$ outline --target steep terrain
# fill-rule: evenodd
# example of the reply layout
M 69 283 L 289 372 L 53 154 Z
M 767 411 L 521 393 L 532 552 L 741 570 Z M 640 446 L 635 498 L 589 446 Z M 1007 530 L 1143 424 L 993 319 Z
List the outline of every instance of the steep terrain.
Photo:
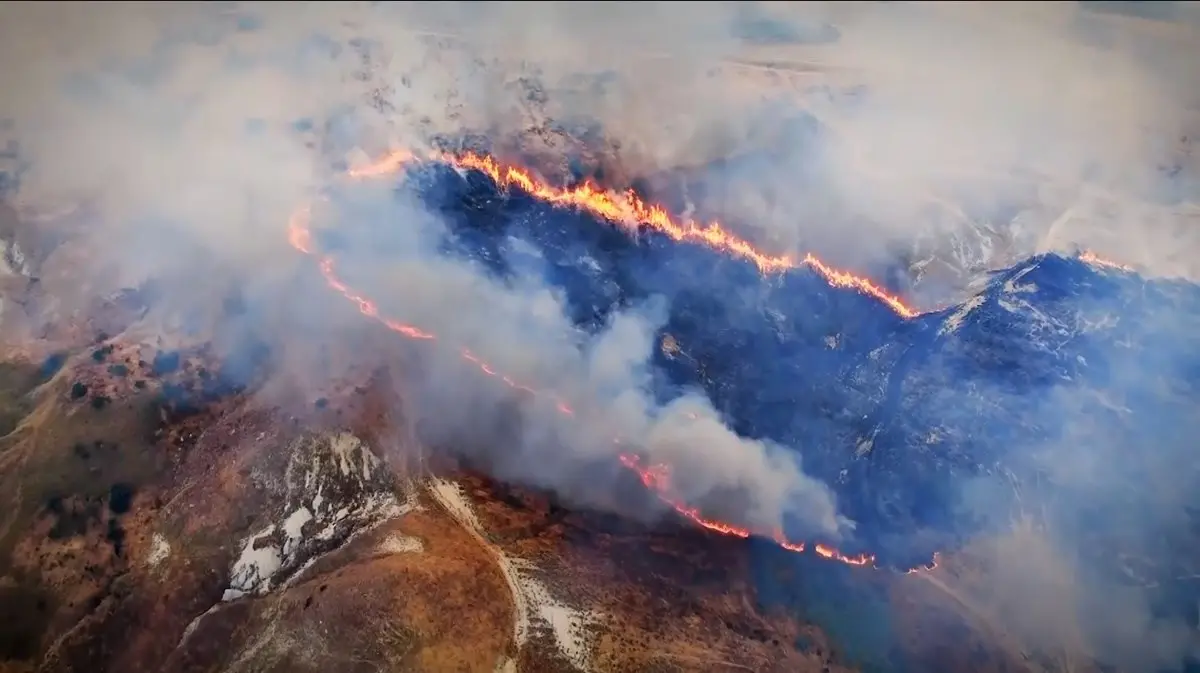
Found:
M 87 399 L 71 399 L 69 381 L 93 380 L 70 364 L 38 390 L 41 416 L 61 432 L 5 449 L 6 511 L 3 656 L 10 670 L 409 670 L 821 670 L 829 665 L 829 647 L 800 655 L 785 646 L 804 632 L 819 644 L 821 635 L 780 616 L 760 617 L 750 605 L 745 549 L 678 529 L 657 533 L 546 507 L 544 496 L 517 494 L 491 482 L 457 472 L 403 474 L 348 431 L 309 432 L 273 412 L 231 399 L 178 423 L 160 421 L 161 397 L 117 402 L 99 409 Z
M 699 244 L 675 242 L 648 226 L 637 239 L 589 215 L 548 206 L 513 189 L 502 194 L 485 174 L 429 165 L 418 183 L 432 209 L 451 213 L 447 250 L 480 262 L 501 278 L 534 273 L 562 290 L 578 326 L 597 331 L 616 312 L 653 296 L 666 297 L 671 305 L 654 364 L 661 373 L 656 394 L 668 400 L 691 388 L 702 388 L 741 434 L 770 439 L 803 452 L 806 466 L 836 488 L 865 546 L 926 558 L 977 525 L 958 505 L 958 482 L 971 479 L 1026 482 L 1051 468 L 1038 464 L 1040 449 L 1064 441 L 1087 441 L 1097 459 L 1131 442 L 1161 435 L 1163 460 L 1180 458 L 1174 439 L 1189 433 L 1199 360 L 1186 343 L 1197 326 L 1200 292 L 1188 282 L 1146 280 L 1119 268 L 1051 255 L 1034 256 L 993 275 L 963 304 L 910 318 L 870 294 L 832 286 L 822 274 L 806 268 L 761 276 L 754 264 Z M 348 240 L 369 240 L 386 254 L 386 241 L 359 231 Z M 349 246 L 337 254 L 369 254 L 341 241 Z M 1148 370 L 1172 382 L 1143 378 Z M 1071 421 L 1086 416 L 1088 428 Z
M 653 295 L 669 299 L 669 317 L 658 336 L 656 394 L 666 401 L 690 388 L 701 388 L 739 432 L 800 450 L 806 467 L 834 487 L 843 510 L 858 524 L 846 553 L 871 552 L 877 563 L 911 569 L 942 551 L 945 568 L 924 580 L 987 631 L 1016 619 L 1008 608 L 982 607 L 968 592 L 993 593 L 986 568 L 1000 556 L 1020 567 L 1022 554 L 1003 551 L 1013 518 L 1025 522 L 1020 538 L 1041 556 L 1080 555 L 1056 571 L 1046 558 L 1035 571 L 1078 578 L 1044 580 L 1073 595 L 1134 582 L 1152 612 L 1187 620 L 1190 567 L 1185 549 L 1195 544 L 1186 512 L 1196 473 L 1184 439 L 1195 432 L 1196 354 L 1187 344 L 1196 328 L 1200 291 L 1184 281 L 1149 281 L 1108 262 L 1038 255 L 992 275 L 963 304 L 913 317 L 869 293 L 830 286 L 828 278 L 810 268 L 762 276 L 753 264 L 700 245 L 670 241 L 651 225 L 630 239 L 620 225 L 542 203 L 517 185 L 501 193 L 486 173 L 432 165 L 417 167 L 402 190 L 419 188 L 428 206 L 449 216 L 445 250 L 483 264 L 500 278 L 532 273 L 561 288 L 579 328 L 599 330 L 613 313 Z M 1073 666 L 1106 648 L 1076 633 L 1049 647 L 1064 647 Z M 1017 662 L 1032 657 L 1028 643 L 1005 646 Z M 367 254 L 342 239 L 339 255 Z M 1147 443 L 1155 450 L 1130 454 L 1129 447 Z M 350 234 L 350 241 L 368 238 L 366 231 Z M 968 543 L 999 535 L 994 543 Z
M 351 384 L 331 385 L 324 396 L 295 409 L 252 394 L 273 364 L 261 353 L 255 367 L 229 366 L 205 342 L 172 349 L 140 322 L 144 309 L 130 293 L 124 305 L 92 305 L 81 328 L 11 351 L 0 373 L 8 425 L 0 454 L 4 517 L 0 524 L 0 671 L 292 671 L 841 670 L 822 632 L 780 612 L 755 608 L 746 546 L 672 524 L 658 530 L 601 515 L 565 510 L 543 494 L 512 489 L 433 457 L 416 445 L 388 440 L 408 433 L 394 410 L 404 405 L 369 373 Z M 54 318 L 32 299 L 26 312 L 5 316 L 7 328 Z M 812 645 L 804 653 L 789 646 L 801 638 Z M 113 332 L 87 328 L 102 323 Z
M 2 387 L 9 430 L 0 449 L 0 573 L 4 602 L 3 661 L 11 670 L 743 670 L 832 671 L 849 664 L 871 670 L 1089 671 L 1097 659 L 1129 671 L 1117 641 L 1105 652 L 1076 612 L 1099 587 L 1132 586 L 1166 626 L 1193 621 L 1191 519 L 1162 519 L 1161 512 L 1188 512 L 1196 472 L 1185 439 L 1193 436 L 1198 362 L 1189 340 L 1200 312 L 1200 292 L 1185 282 L 1147 281 L 1124 270 L 1053 255 L 1035 256 L 990 277 L 969 300 L 945 310 L 907 317 L 871 295 L 834 286 L 810 267 L 772 274 L 701 245 L 668 241 L 649 227 L 636 239 L 606 221 L 498 188 L 486 175 L 433 164 L 416 167 L 405 184 L 452 223 L 442 250 L 485 264 L 499 277 L 534 273 L 561 289 L 580 329 L 599 330 L 613 312 L 652 295 L 669 300 L 654 359 L 654 394 L 666 401 L 688 388 L 703 390 L 737 431 L 801 451 L 806 469 L 830 485 L 856 526 L 842 551 L 875 555 L 874 569 L 783 550 L 770 540 L 719 536 L 675 518 L 650 526 L 619 516 L 565 508 L 558 496 L 495 483 L 422 446 L 387 378 L 404 376 L 402 364 L 346 368 L 314 400 L 267 394 L 283 345 L 245 339 L 239 351 L 172 334 L 145 320 L 154 297 L 131 289 L 99 302 L 64 304 L 29 281 L 43 273 L 68 249 L 50 239 L 16 245 L 32 263 L 11 269 L 3 319 L 10 348 Z M 317 228 L 314 241 L 340 256 L 389 254 L 389 235 L 348 217 L 338 235 Z M 1061 632 L 1027 624 L 1031 592 L 1066 599 Z M 383 329 L 341 347 L 386 354 L 395 337 Z M 1027 564 L 1034 580 L 1010 578 Z

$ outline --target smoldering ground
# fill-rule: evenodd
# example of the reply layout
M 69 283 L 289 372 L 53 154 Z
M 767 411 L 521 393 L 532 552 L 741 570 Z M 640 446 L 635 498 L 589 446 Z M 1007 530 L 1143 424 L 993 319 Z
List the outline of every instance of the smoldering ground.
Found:
M 269 334 L 269 341 L 311 338 L 357 327 L 360 317 L 307 295 L 298 300 L 290 283 L 301 257 L 286 245 L 284 226 L 293 209 L 338 178 L 339 165 L 398 146 L 422 149 L 436 136 L 480 132 L 499 138 L 548 121 L 597 126 L 621 146 L 621 160 L 633 175 L 696 167 L 713 198 L 683 205 L 735 221 L 746 234 L 782 250 L 816 250 L 844 267 L 869 269 L 919 239 L 956 250 L 986 221 L 979 266 L 1000 265 L 1038 250 L 1089 247 L 1157 274 L 1195 274 L 1195 160 L 1191 154 L 1197 73 L 1177 65 L 1198 56 L 1193 26 L 1122 21 L 1067 5 L 773 3 L 676 7 L 669 3 L 314 5 L 280 8 L 268 5 L 9 3 L 0 8 L 0 51 L 5 61 L 0 97 L 23 163 L 16 200 L 31 210 L 54 210 L 64 201 L 88 200 L 86 271 L 99 293 L 167 274 L 195 281 L 171 284 L 176 305 L 201 304 L 221 284 L 243 284 L 304 327 Z M 445 337 L 434 349 L 424 399 L 445 434 L 496 412 L 509 393 L 464 368 L 456 349 L 466 346 L 505 373 L 561 395 L 580 411 L 566 419 L 545 398 L 526 401 L 516 461 L 498 463 L 543 485 L 577 491 L 579 465 L 614 454 L 614 433 L 677 465 L 681 493 L 704 503 L 706 494 L 750 493 L 740 517 L 765 530 L 791 509 L 815 532 L 838 528 L 836 505 L 787 453 L 736 437 L 699 398 L 662 409 L 643 395 L 644 364 L 662 316 L 651 302 L 617 318 L 597 336 L 576 333 L 555 294 L 534 281 L 502 287 L 472 267 L 434 255 L 439 215 L 376 195 L 374 218 L 404 232 L 391 265 L 370 262 L 358 248 L 341 262 L 393 312 Z M 773 147 L 766 160 L 709 167 L 711 159 L 758 152 L 766 137 Z M 797 130 L 800 115 L 821 125 L 815 139 Z

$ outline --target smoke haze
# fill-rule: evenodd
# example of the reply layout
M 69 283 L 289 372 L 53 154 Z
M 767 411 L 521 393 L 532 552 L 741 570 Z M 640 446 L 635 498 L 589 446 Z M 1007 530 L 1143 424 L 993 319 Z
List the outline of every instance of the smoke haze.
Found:
M 689 172 L 705 193 L 679 196 L 688 210 L 720 216 L 773 252 L 816 251 L 843 268 L 881 269 L 897 257 L 961 267 L 957 276 L 907 288 L 929 306 L 960 297 L 969 279 L 1039 251 L 1088 248 L 1154 275 L 1200 277 L 1200 202 L 1194 141 L 1200 92 L 1200 37 L 1190 2 L 1171 23 L 1086 11 L 1074 3 L 511 3 L 111 4 L 14 2 L 0 5 L 0 58 L 9 66 L 0 73 L 0 118 L 16 149 L 0 169 L 20 178 L 12 199 L 31 216 L 82 203 L 74 268 L 86 279 L 63 294 L 103 294 L 165 276 L 177 311 L 219 300 L 235 284 L 291 318 L 276 340 L 327 336 L 362 325 L 359 316 L 325 293 L 295 297 L 297 271 L 309 262 L 287 245 L 286 225 L 293 210 L 333 184 L 348 190 L 340 170 L 397 147 L 426 150 L 439 138 L 479 132 L 499 141 L 549 123 L 600 128 L 629 176 Z M 780 447 L 739 437 L 701 394 L 663 405 L 649 397 L 647 367 L 665 311 L 652 299 L 615 318 L 596 335 L 574 327 L 561 297 L 533 274 L 503 285 L 474 265 L 437 254 L 443 216 L 376 183 L 353 187 L 355 209 L 388 229 L 395 256 L 371 255 L 369 241 L 350 246 L 338 269 L 380 301 L 382 310 L 440 335 L 413 398 L 434 442 L 462 441 L 500 473 L 596 505 L 609 484 L 593 470 L 629 445 L 671 466 L 679 496 L 763 533 L 783 526 L 832 540 L 854 531 L 827 487 L 804 473 L 804 447 Z M 508 375 L 563 398 L 576 414 L 565 418 L 548 399 L 525 403 L 515 445 L 493 446 L 486 439 L 504 420 L 511 396 L 464 366 L 457 349 L 466 348 Z M 1027 558 L 1028 571 L 996 581 L 1044 595 L 1049 591 Z M 712 161 L 766 150 L 767 159 L 714 166 Z M 1130 608 L 1130 632 L 1147 633 L 1145 610 Z M 532 155 L 553 154 L 555 139 L 530 139 Z
M 256 260 L 275 244 L 273 224 L 307 191 L 329 178 L 329 161 L 304 144 L 316 142 L 339 156 L 356 148 L 370 155 L 390 146 L 421 147 L 435 134 L 485 130 L 504 138 L 545 120 L 596 122 L 622 146 L 622 159 L 633 173 L 647 174 L 755 149 L 768 138 L 776 150 L 771 161 L 706 177 L 722 196 L 708 207 L 784 249 L 819 250 L 847 267 L 866 268 L 916 240 L 962 242 L 977 222 L 1014 230 L 977 256 L 975 272 L 1038 250 L 1087 247 L 1161 274 L 1192 274 L 1195 225 L 1194 107 L 1199 75 L 1185 65 L 1196 52 L 1194 24 L 1119 20 L 1066 3 L 1008 3 L 1002 8 L 965 4 L 709 4 L 684 11 L 669 3 L 575 3 L 535 9 L 528 4 L 313 4 L 285 12 L 269 5 L 187 4 L 148 8 L 135 4 L 10 3 L 5 9 L 5 61 L 29 64 L 4 72 L 4 117 L 13 121 L 28 170 L 22 175 L 20 202 L 50 210 L 66 196 L 95 198 L 115 229 L 151 216 L 190 222 L 186 233 L 207 247 Z M 820 119 L 829 132 L 816 142 L 794 130 L 802 112 Z M 1015 225 L 1003 220 L 999 202 L 1019 204 Z M 531 104 L 527 81 L 536 81 L 546 102 Z

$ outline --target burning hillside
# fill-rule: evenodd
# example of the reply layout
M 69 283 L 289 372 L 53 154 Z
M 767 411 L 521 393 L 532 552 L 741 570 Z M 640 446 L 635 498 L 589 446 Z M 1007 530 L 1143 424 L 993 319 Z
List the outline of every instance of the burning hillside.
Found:
M 0 566 L 0 671 L 320 672 L 333 670 L 606 671 L 1008 671 L 1186 671 L 1196 667 L 1200 467 L 1196 464 L 1200 291 L 1182 278 L 1195 266 L 1194 73 L 1195 31 L 1180 23 L 1100 18 L 1083 3 L 978 11 L 967 5 L 788 3 L 617 6 L 432 3 L 314 4 L 299 12 L 224 3 L 107 7 L 8 4 L 0 9 L 9 74 L 0 107 Z
M 491 158 L 476 154 L 433 153 L 421 158 L 410 152 L 396 151 L 374 163 L 350 169 L 348 175 L 353 178 L 400 177 L 405 170 L 422 161 L 439 162 L 465 172 L 476 171 L 489 178 L 498 190 L 515 190 L 549 206 L 575 209 L 627 229 L 634 235 L 643 230 L 681 243 L 696 243 L 722 254 L 749 262 L 763 274 L 772 274 L 807 266 L 831 288 L 853 291 L 878 302 L 904 320 L 915 318 L 922 314 L 872 281 L 829 266 L 814 255 L 806 254 L 797 263 L 788 257 L 764 254 L 717 223 L 704 225 L 675 219 L 661 207 L 647 204 L 631 190 L 619 193 L 607 191 L 590 182 L 571 188 L 556 188 L 536 178 L 529 171 L 513 166 L 503 166 Z M 643 484 L 684 517 L 709 530 L 744 538 L 754 534 L 768 537 L 790 551 L 803 552 L 806 544 L 788 540 L 782 530 L 756 530 L 706 517 L 700 510 L 682 501 L 673 490 L 669 464 L 645 464 L 631 445 L 632 452 L 618 454 L 619 463 L 636 472 Z M 287 229 L 291 246 L 304 253 L 318 255 L 318 265 L 328 285 L 354 303 L 363 315 L 377 320 L 399 335 L 418 340 L 436 340 L 435 333 L 381 314 L 376 304 L 349 286 L 336 274 L 334 256 L 318 253 L 310 225 L 311 209 L 304 205 L 293 216 Z M 539 390 L 518 380 L 485 361 L 464 347 L 459 354 L 484 374 L 497 379 L 521 394 L 548 398 L 562 415 L 571 416 L 575 414 L 570 402 L 551 391 Z M 871 565 L 875 559 L 870 553 L 845 554 L 828 544 L 818 543 L 812 547 L 816 555 L 854 565 Z M 1127 271 L 1131 269 L 1086 252 L 1079 259 L 1101 267 Z M 611 440 L 618 448 L 629 443 L 615 435 Z M 674 349 L 678 351 L 678 343 L 668 334 Z
M 730 586 L 745 586 L 743 548 L 713 548 L 704 536 L 653 533 L 600 517 L 540 504 L 545 494 L 525 493 L 454 468 L 412 446 L 394 446 L 404 430 L 393 389 L 382 375 L 329 386 L 300 419 L 293 407 L 269 405 L 259 391 L 263 379 L 231 379 L 248 372 L 207 347 L 169 349 L 138 339 L 137 324 L 56 358 L 10 396 L 18 400 L 29 390 L 35 405 L 4 440 L 0 473 L 10 514 L 1 541 L 5 624 L 0 642 L 5 665 L 38 662 L 45 670 L 211 670 L 241 665 L 276 666 L 298 636 L 324 622 L 322 637 L 307 636 L 302 657 L 318 669 L 335 666 L 346 656 L 422 669 L 640 670 L 659 661 L 731 661 L 760 670 L 841 670 L 820 633 L 790 621 L 744 612 L 748 595 L 729 604 Z M 686 625 L 675 603 L 663 611 L 662 596 L 688 595 Z M 781 647 L 802 635 L 811 645 L 805 654 Z M 11 371 L 1 369 L 3 402 L 9 403 Z M 695 647 L 702 631 L 712 649 Z M 270 366 L 269 354 L 258 352 L 259 363 Z
M 633 191 L 609 192 L 594 183 L 559 189 L 527 170 L 475 154 L 399 155 L 350 171 L 350 181 L 295 210 L 285 232 L 290 246 L 313 260 L 320 279 L 359 313 L 434 354 L 396 359 L 390 376 L 372 379 L 383 353 L 393 357 L 388 340 L 365 335 L 330 348 L 302 338 L 280 343 L 253 320 L 211 342 L 196 332 L 169 337 L 170 328 L 152 291 L 130 291 L 96 307 L 112 334 L 94 334 L 60 395 L 96 415 L 146 394 L 159 401 L 159 440 L 175 446 L 172 460 L 202 471 L 229 450 L 218 437 L 267 434 L 250 446 L 287 443 L 290 463 L 254 468 L 250 474 L 289 473 L 280 499 L 238 535 L 241 557 L 214 559 L 229 570 L 220 590 L 231 605 L 302 582 L 308 568 L 379 526 L 414 511 L 410 492 L 396 492 L 366 453 L 347 460 L 317 438 L 276 438 L 274 427 L 301 422 L 356 430 L 411 475 L 443 470 L 445 440 L 417 450 L 430 419 L 420 402 L 431 380 L 413 363 L 449 355 L 503 393 L 483 400 L 525 424 L 519 432 L 461 453 L 468 463 L 494 467 L 501 481 L 531 484 L 572 508 L 587 489 L 621 499 L 621 470 L 667 507 L 702 530 L 732 538 L 753 558 L 764 542 L 802 557 L 921 573 L 984 529 L 961 513 L 961 483 L 1037 479 L 1038 460 L 998 444 L 996 438 L 1018 436 L 1023 447 L 1051 436 L 1030 399 L 1053 400 L 1067 380 L 1097 391 L 1131 385 L 1110 344 L 1137 342 L 1136 325 L 1163 324 L 1160 317 L 1118 325 L 1108 316 L 1112 306 L 1148 316 L 1164 301 L 1180 308 L 1174 320 L 1190 320 L 1191 285 L 1144 282 L 1130 268 L 1085 252 L 1076 259 L 1038 257 L 996 274 L 977 296 L 958 306 L 920 312 L 878 283 L 804 255 L 797 260 L 763 253 L 719 224 L 696 224 L 645 202 Z M 438 248 L 446 258 L 481 263 L 504 282 L 534 272 L 558 288 L 583 341 L 605 334 L 621 311 L 653 294 L 669 298 L 666 315 L 648 337 L 649 399 L 685 433 L 662 445 L 661 433 L 627 433 L 620 423 L 601 423 L 604 450 L 586 456 L 591 484 L 574 492 L 568 467 L 522 473 L 542 448 L 518 449 L 511 460 L 495 449 L 527 443 L 544 407 L 570 428 L 596 429 L 597 408 L 586 387 L 555 387 L 553 377 L 494 361 L 495 348 L 450 323 L 408 323 L 402 307 L 413 293 L 377 299 L 354 242 L 370 239 L 379 223 L 338 215 L 358 189 L 390 181 L 389 199 L 423 199 L 423 207 L 451 213 Z M 714 421 L 771 450 L 798 451 L 807 473 L 827 484 L 849 524 L 840 540 L 812 532 L 805 508 L 819 505 L 810 492 L 771 526 L 753 497 L 727 485 L 697 485 L 696 460 L 713 460 L 706 447 Z M 225 430 L 213 420 L 256 399 L 286 402 L 287 417 Z M 325 380 L 317 388 L 262 394 L 281 364 L 301 360 L 321 363 L 307 381 Z M 506 581 L 527 607 L 546 593 L 518 562 Z M 609 540 L 612 524 L 585 514 L 572 535 Z M 255 304 L 225 298 L 213 315 L 243 322 Z M 87 520 L 90 504 L 64 499 L 53 516 Z M 1114 416 L 1104 432 L 1135 436 L 1145 430 Z M 366 389 L 389 391 L 371 413 L 360 407 Z M 222 622 L 197 615 L 187 629 L 204 635 Z M 1160 371 L 1179 354 L 1168 347 L 1146 363 Z M 90 461 L 109 450 L 111 439 L 82 444 Z M 120 522 L 109 534 L 124 552 L 131 534 Z M 573 629 L 565 626 L 556 638 L 579 657 Z M 645 517 L 632 499 L 611 510 Z M 587 496 L 581 510 L 605 509 L 604 499 Z M 327 483 L 305 477 L 306 471 L 337 479 Z M 143 483 L 122 474 L 113 486 Z M 345 364 L 366 368 L 354 380 Z M 374 239 L 385 252 L 391 233 Z M 703 394 L 705 403 L 679 398 Z
M 681 241 L 700 241 L 722 252 L 748 259 L 764 272 L 795 268 L 796 264 L 786 257 L 770 257 L 755 250 L 747 243 L 733 236 L 716 223 L 702 227 L 692 223 L 678 224 L 662 208 L 647 205 L 631 191 L 619 196 L 588 184 L 569 190 L 557 189 L 535 180 L 528 172 L 514 167 L 502 167 L 489 158 L 469 153 L 460 158 L 444 154 L 432 157 L 467 170 L 477 170 L 492 178 L 500 188 L 516 188 L 551 205 L 579 208 L 600 217 L 633 228 L 648 227 Z M 752 534 L 751 530 L 703 516 L 700 511 L 681 502 L 672 493 L 668 465 L 643 466 L 635 454 L 620 454 L 621 464 L 637 473 L 643 483 L 684 517 L 709 530 L 744 538 Z M 333 289 L 357 305 L 364 316 L 378 320 L 391 330 L 410 339 L 433 340 L 437 336 L 417 327 L 381 315 L 376 305 L 340 280 L 334 270 L 334 258 L 322 255 L 318 262 L 322 274 Z M 813 268 L 833 286 L 857 290 L 877 299 L 903 316 L 910 317 L 918 314 L 869 281 L 831 268 L 812 255 L 807 255 L 802 263 Z M 477 366 L 481 373 L 497 379 L 522 394 L 550 396 L 559 411 L 568 416 L 575 414 L 569 403 L 550 393 L 543 393 L 500 372 L 464 348 L 461 357 Z M 371 165 L 350 170 L 349 175 L 356 178 L 393 175 L 416 158 L 411 153 L 397 152 Z M 308 227 L 309 208 L 304 206 L 293 216 L 288 228 L 288 240 L 300 253 L 315 254 L 313 237 Z M 868 565 L 874 558 L 866 553 L 849 557 L 828 545 L 816 544 L 813 550 L 821 557 L 855 565 Z M 805 544 L 787 540 L 781 531 L 758 531 L 769 535 L 784 548 L 796 552 L 804 552 Z M 613 442 L 620 445 L 623 440 L 614 436 Z

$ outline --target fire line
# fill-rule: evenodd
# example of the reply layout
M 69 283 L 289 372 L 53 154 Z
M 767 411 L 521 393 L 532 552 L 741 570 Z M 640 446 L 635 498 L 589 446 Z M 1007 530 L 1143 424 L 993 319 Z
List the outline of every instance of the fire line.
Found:
M 853 290 L 878 301 L 904 319 L 919 317 L 921 312 L 869 279 L 831 266 L 812 253 L 807 253 L 797 260 L 787 255 L 773 255 L 762 252 L 715 221 L 705 224 L 693 220 L 673 218 L 663 206 L 648 203 L 631 189 L 619 192 L 605 189 L 590 181 L 572 188 L 555 187 L 538 178 L 528 169 L 502 163 L 491 157 L 470 152 L 458 153 L 429 151 L 422 154 L 403 149 L 393 151 L 376 161 L 349 170 L 347 174 L 353 178 L 368 178 L 392 175 L 410 165 L 423 161 L 444 163 L 461 170 L 474 170 L 488 176 L 501 189 L 518 189 L 545 203 L 578 209 L 636 232 L 639 227 L 647 227 L 676 241 L 699 243 L 732 256 L 750 261 L 763 273 L 780 272 L 807 266 L 833 287 Z M 1082 250 L 1075 255 L 1080 261 L 1097 267 L 1132 272 L 1134 268 L 1101 257 L 1091 250 Z
M 440 162 L 461 170 L 474 170 L 484 174 L 502 189 L 518 189 L 547 204 L 581 210 L 635 232 L 643 225 L 679 242 L 698 242 L 726 254 L 751 261 L 762 273 L 780 272 L 806 266 L 822 277 L 832 287 L 852 290 L 875 299 L 906 320 L 922 314 L 870 280 L 832 267 L 809 252 L 797 261 L 788 255 L 767 255 L 728 231 L 718 221 L 702 224 L 692 220 L 673 218 L 663 206 L 647 203 L 631 189 L 621 192 L 604 189 L 590 181 L 573 188 L 553 187 L 524 168 L 503 164 L 491 157 L 474 153 L 427 152 L 422 155 L 406 150 L 397 150 L 367 165 L 350 169 L 346 174 L 352 178 L 387 177 L 418 161 Z M 704 517 L 699 510 L 672 496 L 669 465 L 644 465 L 634 453 L 620 453 L 619 462 L 638 475 L 643 485 L 680 515 L 707 530 L 745 539 L 755 534 L 751 530 Z M 411 339 L 434 340 L 436 336 L 419 328 L 383 317 L 371 301 L 351 289 L 335 275 L 332 257 L 320 256 L 319 269 L 330 287 L 358 305 L 360 313 Z M 309 255 L 316 254 L 307 224 L 308 208 L 297 211 L 289 225 L 289 240 L 295 248 Z M 499 372 L 465 348 L 459 354 L 489 377 L 497 378 L 511 388 L 534 396 L 547 395 Z M 874 566 L 875 558 L 872 554 L 846 555 L 830 545 L 815 543 L 811 549 L 820 557 L 854 566 Z M 1099 268 L 1133 272 L 1133 268 L 1101 257 L 1089 249 L 1075 254 L 1080 261 Z M 770 537 L 783 549 L 798 553 L 806 551 L 806 543 L 788 541 L 780 530 Z M 937 568 L 941 554 L 935 553 L 930 563 L 906 570 L 906 575 Z M 567 402 L 551 394 L 557 409 L 565 415 L 575 415 Z
M 460 169 L 475 170 L 487 175 L 497 186 L 506 189 L 516 188 L 545 203 L 578 209 L 636 232 L 639 227 L 647 227 L 676 241 L 700 243 L 732 256 L 750 261 L 763 273 L 778 272 L 804 267 L 812 269 L 833 287 L 853 290 L 877 300 L 903 318 L 914 318 L 921 313 L 869 279 L 836 269 L 809 252 L 798 260 L 786 255 L 772 255 L 759 251 L 747 241 L 736 236 L 716 221 L 705 224 L 690 220 L 673 218 L 663 206 L 648 203 L 631 189 L 619 192 L 604 189 L 590 181 L 572 188 L 555 187 L 539 179 L 526 169 L 501 163 L 491 157 L 473 153 L 427 152 L 423 156 L 407 150 L 397 150 L 372 163 L 349 170 L 349 177 L 364 178 L 390 175 L 415 162 L 424 161 L 440 162 Z
M 470 153 L 457 155 L 434 151 L 422 157 L 407 151 L 396 151 L 371 164 L 348 171 L 351 178 L 388 176 L 417 161 L 438 161 L 460 169 L 480 171 L 502 188 L 515 188 L 551 205 L 575 208 L 635 231 L 644 225 L 677 241 L 698 242 L 730 255 L 752 261 L 763 274 L 808 266 L 833 287 L 854 290 L 877 300 L 905 319 L 921 314 L 869 280 L 831 267 L 810 253 L 797 261 L 787 256 L 773 256 L 756 250 L 752 245 L 728 232 L 718 221 L 706 224 L 672 218 L 663 207 L 648 204 L 632 191 L 618 192 L 604 190 L 590 182 L 574 188 L 557 188 L 540 181 L 525 169 L 501 164 L 491 157 Z M 333 258 L 317 251 L 309 226 L 311 208 L 305 205 L 293 213 L 288 226 L 288 242 L 298 251 L 317 258 L 319 270 L 329 286 L 357 306 L 360 313 L 413 340 L 437 340 L 436 334 L 382 315 L 375 304 L 342 281 L 336 273 Z M 710 531 L 741 538 L 751 538 L 755 531 L 703 516 L 701 512 L 673 496 L 669 466 L 662 464 L 645 465 L 635 453 L 620 453 L 619 463 L 637 474 L 642 484 L 681 516 Z M 575 415 L 569 404 L 555 395 L 529 387 L 500 372 L 467 349 L 460 349 L 460 356 L 487 375 L 524 394 L 551 398 L 561 414 Z M 868 554 L 848 555 L 827 544 L 814 543 L 811 550 L 820 557 L 855 566 L 874 566 L 875 556 Z M 1132 268 L 1100 258 L 1089 250 L 1077 255 L 1082 262 L 1129 272 Z M 770 536 L 782 549 L 799 553 L 809 548 L 804 542 L 787 540 L 779 530 Z M 907 570 L 911 573 L 936 568 L 940 555 L 934 554 L 932 563 Z
M 410 339 L 431 341 L 438 339 L 434 333 L 383 316 L 375 303 L 349 286 L 337 276 L 333 258 L 316 251 L 309 224 L 312 209 L 305 205 L 294 212 L 288 222 L 288 238 L 290 245 L 298 251 L 317 258 L 320 273 L 329 287 L 356 305 L 361 314 Z M 680 515 L 707 530 L 730 536 L 749 538 L 755 534 L 752 530 L 721 521 L 704 517 L 699 510 L 688 505 L 672 495 L 669 466 L 662 464 L 644 465 L 639 457 L 631 453 L 621 453 L 618 457 L 621 464 L 637 474 L 643 485 Z M 499 380 L 512 389 L 527 394 L 551 399 L 560 413 L 573 417 L 575 412 L 566 401 L 553 394 L 530 387 L 502 373 L 470 351 L 464 348 L 458 351 L 463 360 L 471 363 L 483 374 Z M 813 545 L 813 551 L 820 557 L 855 566 L 874 566 L 875 557 L 869 554 L 851 555 L 844 554 L 832 546 L 818 543 Z M 790 541 L 778 530 L 771 537 L 781 548 L 798 553 L 806 551 L 806 543 Z M 935 567 L 935 563 L 908 570 L 912 572 Z

